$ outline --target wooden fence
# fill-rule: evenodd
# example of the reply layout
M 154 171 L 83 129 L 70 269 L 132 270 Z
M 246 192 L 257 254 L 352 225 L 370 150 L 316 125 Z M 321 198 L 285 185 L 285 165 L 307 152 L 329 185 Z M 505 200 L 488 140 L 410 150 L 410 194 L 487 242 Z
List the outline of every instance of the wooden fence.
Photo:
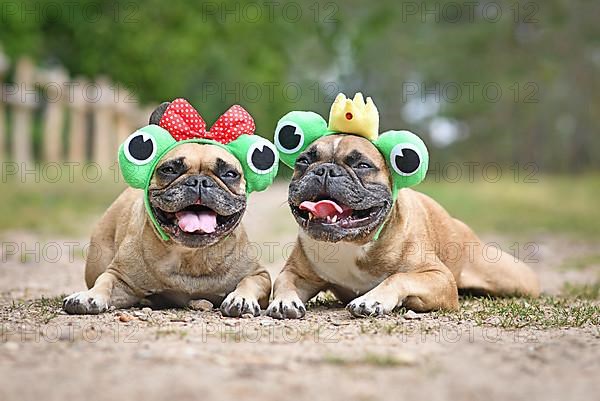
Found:
M 53 162 L 93 162 L 103 166 L 112 165 L 116 160 L 118 146 L 129 134 L 139 127 L 145 125 L 154 106 L 140 106 L 132 90 L 111 82 L 104 76 L 90 81 L 82 77 L 71 78 L 63 68 L 39 68 L 28 58 L 24 57 L 12 64 L 0 49 L 0 160 L 22 163 Z M 8 82 L 4 81 L 11 70 L 13 79 Z

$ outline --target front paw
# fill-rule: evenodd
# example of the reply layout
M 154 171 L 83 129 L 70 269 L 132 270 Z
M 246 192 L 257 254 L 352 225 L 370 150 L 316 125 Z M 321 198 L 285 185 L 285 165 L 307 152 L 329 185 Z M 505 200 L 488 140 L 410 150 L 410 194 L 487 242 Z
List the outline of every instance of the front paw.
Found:
M 98 314 L 107 310 L 109 306 L 108 304 L 108 300 L 90 291 L 83 291 L 70 295 L 63 300 L 63 309 L 70 314 Z
M 272 301 L 267 310 L 267 315 L 273 318 L 278 319 L 299 319 L 305 316 L 306 309 L 302 301 L 297 297 L 295 296 L 289 299 L 276 299 Z
M 354 317 L 369 317 L 382 316 L 392 311 L 395 305 L 387 305 L 381 300 L 364 295 L 355 299 L 349 303 L 346 307 L 349 311 Z
M 221 304 L 220 309 L 223 316 L 230 317 L 239 317 L 245 314 L 251 314 L 254 316 L 260 316 L 260 306 L 258 302 L 255 298 L 243 296 L 234 292 L 228 295 Z

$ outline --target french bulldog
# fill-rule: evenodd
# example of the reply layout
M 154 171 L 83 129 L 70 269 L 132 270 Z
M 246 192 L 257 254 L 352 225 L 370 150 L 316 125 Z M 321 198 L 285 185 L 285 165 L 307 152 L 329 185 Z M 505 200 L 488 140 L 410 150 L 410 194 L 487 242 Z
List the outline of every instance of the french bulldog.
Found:
M 394 196 L 394 181 L 389 163 L 373 141 L 363 136 L 332 132 L 319 115 L 308 112 L 292 112 L 280 120 L 274 137 L 279 150 L 290 154 L 298 152 L 287 161 L 295 167 L 289 187 L 288 204 L 300 229 L 295 246 L 274 284 L 273 298 L 266 313 L 274 318 L 302 318 L 306 312 L 305 303 L 321 291 L 331 290 L 355 317 L 384 315 L 401 306 L 420 312 L 442 309 L 454 310 L 459 307 L 458 290 L 495 296 L 521 295 L 534 297 L 539 295 L 538 279 L 528 265 L 501 251 L 491 252 L 466 224 L 450 216 L 434 199 L 408 188 L 400 188 Z M 416 172 L 420 165 L 418 147 L 405 145 L 407 151 L 389 160 L 397 164 L 393 168 L 404 177 Z M 350 119 L 359 116 L 360 110 L 353 110 L 351 103 L 341 118 Z M 300 145 L 311 137 L 311 141 L 303 151 Z
M 70 314 L 97 314 L 112 308 L 128 308 L 143 301 L 158 306 L 185 306 L 192 299 L 207 299 L 220 308 L 223 315 L 235 317 L 249 313 L 256 316 L 267 306 L 271 290 L 271 281 L 268 272 L 256 261 L 247 256 L 248 238 L 240 222 L 247 206 L 246 198 L 248 178 L 240 161 L 229 151 L 219 144 L 190 142 L 174 146 L 156 162 L 156 167 L 147 171 L 150 177 L 146 195 L 144 189 L 127 188 L 107 210 L 92 234 L 89 254 L 85 268 L 85 279 L 89 289 L 69 296 L 64 301 L 63 307 Z M 135 161 L 157 153 L 148 146 L 159 146 L 159 139 L 151 135 L 166 135 L 168 140 L 176 142 L 158 125 L 167 106 L 162 105 L 152 115 L 149 126 L 131 137 L 126 144 L 129 148 L 127 156 Z M 267 154 L 268 149 L 263 147 L 261 155 Z

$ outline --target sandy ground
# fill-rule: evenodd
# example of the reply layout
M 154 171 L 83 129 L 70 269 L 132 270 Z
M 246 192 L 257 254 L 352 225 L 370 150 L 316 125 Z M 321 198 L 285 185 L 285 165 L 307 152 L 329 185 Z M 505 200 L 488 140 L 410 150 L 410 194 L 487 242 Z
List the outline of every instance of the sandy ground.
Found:
M 57 400 L 208 399 L 307 400 L 331 398 L 366 400 L 376 399 L 487 400 L 503 399 L 584 400 L 596 398 L 600 389 L 600 329 L 590 324 L 579 328 L 555 328 L 542 330 L 534 328 L 504 329 L 491 325 L 428 315 L 396 314 L 380 319 L 354 319 L 340 306 L 314 306 L 303 321 L 277 321 L 267 317 L 236 319 L 222 318 L 217 311 L 194 311 L 134 309 L 124 312 L 114 311 L 98 316 L 69 316 L 61 313 L 55 297 L 84 289 L 82 252 L 88 239 L 42 238 L 30 233 L 14 232 L 2 234 L 2 266 L 0 270 L 0 400 Z M 274 275 L 281 266 L 287 245 L 294 242 L 295 228 L 285 206 L 285 187 L 277 187 L 267 195 L 255 194 L 245 220 L 250 235 L 259 245 L 261 256 Z M 590 281 L 598 269 L 563 269 L 565 260 L 596 250 L 598 245 L 545 236 L 529 240 L 538 246 L 532 266 L 539 272 L 545 293 L 556 294 L 566 280 L 574 283 Z M 512 242 L 504 237 L 491 235 L 483 238 L 508 247 Z

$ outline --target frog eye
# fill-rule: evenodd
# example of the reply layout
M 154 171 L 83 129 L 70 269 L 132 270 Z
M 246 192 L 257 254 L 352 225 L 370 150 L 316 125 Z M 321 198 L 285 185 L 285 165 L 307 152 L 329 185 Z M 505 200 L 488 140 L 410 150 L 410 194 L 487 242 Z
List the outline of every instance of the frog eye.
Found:
M 275 131 L 274 140 L 278 150 L 289 155 L 296 152 L 303 147 L 305 137 L 304 133 L 300 126 L 293 122 L 288 120 L 284 121 L 280 121 L 277 126 Z
M 418 172 L 423 159 L 418 147 L 410 143 L 401 143 L 396 145 L 395 145 L 390 153 L 390 161 L 393 169 L 401 176 L 410 176 Z
M 278 162 L 277 151 L 273 145 L 268 140 L 259 140 L 250 146 L 247 153 L 247 164 L 254 173 L 261 174 L 265 174 L 269 173 L 274 169 Z
M 138 165 L 145 165 L 154 159 L 157 151 L 157 145 L 153 136 L 141 131 L 136 131 L 126 139 L 123 146 L 123 150 L 126 157 L 131 163 Z

